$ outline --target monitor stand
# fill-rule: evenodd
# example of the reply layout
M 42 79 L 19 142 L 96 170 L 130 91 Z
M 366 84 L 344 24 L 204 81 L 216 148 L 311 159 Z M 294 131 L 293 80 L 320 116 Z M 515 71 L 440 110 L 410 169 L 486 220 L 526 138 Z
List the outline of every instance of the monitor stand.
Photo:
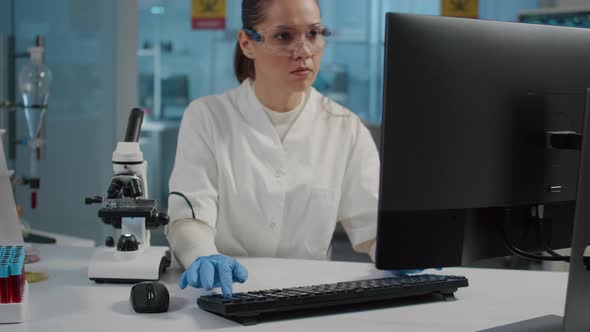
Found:
M 479 331 L 482 332 L 562 332 L 563 318 L 556 315 L 548 315 L 528 320 L 519 322 L 511 324 L 493 328 Z

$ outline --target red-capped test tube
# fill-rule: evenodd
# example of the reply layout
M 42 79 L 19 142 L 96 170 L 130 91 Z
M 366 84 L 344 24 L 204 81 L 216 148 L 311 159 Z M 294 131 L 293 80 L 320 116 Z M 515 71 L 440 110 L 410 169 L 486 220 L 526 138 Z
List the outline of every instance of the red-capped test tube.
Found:
M 10 261 L 11 249 L 8 247 L 0 246 L 0 303 L 4 304 L 9 302 L 9 297 L 8 280 L 10 276 L 10 271 L 9 267 Z
M 18 303 L 22 302 L 24 290 L 25 282 L 24 264 L 25 252 L 23 246 L 16 246 L 12 248 L 9 266 L 10 274 L 8 282 L 9 293 L 9 303 Z

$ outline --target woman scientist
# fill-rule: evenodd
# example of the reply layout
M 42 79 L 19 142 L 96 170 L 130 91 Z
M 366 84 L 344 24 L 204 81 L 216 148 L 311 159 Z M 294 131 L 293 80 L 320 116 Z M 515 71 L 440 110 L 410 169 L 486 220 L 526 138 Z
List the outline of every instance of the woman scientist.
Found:
M 245 282 L 248 271 L 231 256 L 257 256 L 312 259 L 328 259 L 330 244 L 337 221 L 341 222 L 355 250 L 372 255 L 376 236 L 376 222 L 380 163 L 377 149 L 368 130 L 356 115 L 317 92 L 312 85 L 318 73 L 328 31 L 322 24 L 317 0 L 242 0 L 243 29 L 239 32 L 234 65 L 239 87 L 222 95 L 204 97 L 192 102 L 184 113 L 180 127 L 175 164 L 170 180 L 169 214 L 171 222 L 166 229 L 166 235 L 175 256 L 186 269 L 179 281 L 180 288 L 190 286 L 209 289 L 220 286 L 225 296 L 230 296 L 232 282 Z

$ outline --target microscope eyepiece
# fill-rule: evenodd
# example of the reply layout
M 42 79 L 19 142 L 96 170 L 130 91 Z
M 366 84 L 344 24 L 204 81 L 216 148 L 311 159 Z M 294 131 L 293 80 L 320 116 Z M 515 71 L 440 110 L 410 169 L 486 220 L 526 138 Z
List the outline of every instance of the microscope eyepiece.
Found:
M 127 142 L 138 142 L 139 140 L 140 132 L 143 120 L 144 113 L 142 109 L 138 108 L 133 108 L 130 113 L 129 119 L 124 141 Z

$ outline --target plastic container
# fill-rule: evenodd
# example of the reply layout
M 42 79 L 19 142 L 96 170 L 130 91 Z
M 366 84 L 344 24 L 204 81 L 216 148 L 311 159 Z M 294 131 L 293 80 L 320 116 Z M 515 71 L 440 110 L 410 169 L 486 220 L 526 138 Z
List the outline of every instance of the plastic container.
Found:
M 25 265 L 33 263 L 40 261 L 41 257 L 40 256 L 40 249 L 35 246 L 29 243 L 25 243 Z M 29 269 L 26 270 L 29 271 Z
M 24 289 L 22 298 L 22 302 L 18 303 L 8 303 L 4 304 L 0 303 L 0 324 L 9 323 L 19 323 L 25 321 L 28 313 L 28 283 L 24 283 Z
M 0 246 L 0 323 L 18 323 L 25 320 L 28 296 L 28 285 L 25 280 L 24 265 L 25 253 L 24 246 Z
M 0 261 L 0 303 L 18 303 L 22 302 L 25 282 L 24 263 L 25 252 L 23 246 L 4 246 L 2 249 L 2 255 Z

